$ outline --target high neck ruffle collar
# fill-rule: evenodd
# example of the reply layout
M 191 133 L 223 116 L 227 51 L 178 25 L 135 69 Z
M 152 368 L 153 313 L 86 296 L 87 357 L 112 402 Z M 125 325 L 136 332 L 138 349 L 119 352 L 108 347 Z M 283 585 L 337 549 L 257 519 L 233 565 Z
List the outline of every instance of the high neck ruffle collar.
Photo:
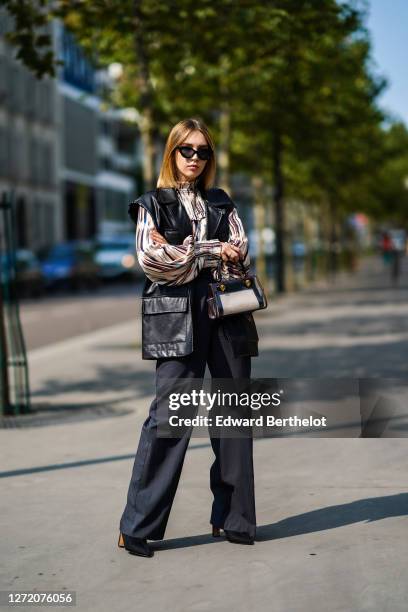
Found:
M 177 189 L 180 190 L 190 191 L 192 192 L 197 191 L 197 180 L 193 180 L 195 181 L 178 181 L 177 184 Z

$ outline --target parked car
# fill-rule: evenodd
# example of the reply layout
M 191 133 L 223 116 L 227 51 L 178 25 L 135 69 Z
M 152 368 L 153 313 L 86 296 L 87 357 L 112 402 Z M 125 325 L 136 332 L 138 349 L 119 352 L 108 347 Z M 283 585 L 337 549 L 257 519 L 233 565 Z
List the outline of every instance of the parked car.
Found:
M 15 256 L 15 284 L 18 297 L 38 297 L 44 293 L 44 278 L 42 272 L 40 263 L 36 255 L 30 249 L 17 249 Z M 5 283 L 12 281 L 12 269 L 10 257 L 9 255 L 2 254 L 1 259 L 2 278 Z
M 45 284 L 40 262 L 38 258 L 31 250 L 25 249 L 18 249 L 16 255 L 17 294 L 21 297 L 39 297 L 45 292 Z
M 143 273 L 137 259 L 135 248 L 135 238 L 134 234 L 124 234 L 109 236 L 107 235 L 99 236 L 96 241 L 95 261 L 98 266 L 100 279 L 133 279 L 142 277 Z
M 45 279 L 45 283 L 47 287 L 64 286 L 76 290 L 82 288 L 95 288 L 99 285 L 98 266 L 95 261 L 95 249 L 94 244 L 90 241 L 82 241 L 78 240 L 56 244 L 43 254 L 41 264 L 42 272 Z

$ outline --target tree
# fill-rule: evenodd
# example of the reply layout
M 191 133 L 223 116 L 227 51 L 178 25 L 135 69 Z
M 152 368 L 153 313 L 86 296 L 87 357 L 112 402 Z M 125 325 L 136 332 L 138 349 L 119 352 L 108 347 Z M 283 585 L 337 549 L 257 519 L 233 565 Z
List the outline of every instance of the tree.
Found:
M 331 211 L 332 243 L 339 217 L 350 207 L 351 195 L 360 189 L 376 201 L 368 176 L 374 172 L 382 161 L 381 132 L 379 126 L 383 118 L 376 106 L 376 99 L 385 82 L 372 75 L 369 67 L 370 45 L 364 26 L 365 13 L 359 1 L 337 2 L 333 0 L 274 0 L 269 2 L 221 0 L 215 5 L 212 0 L 179 0 L 164 3 L 158 0 L 100 0 L 90 3 L 79 0 L 56 0 L 52 4 L 42 0 L 41 7 L 48 6 L 49 14 L 60 17 L 100 68 L 117 61 L 123 65 L 123 75 L 109 99 L 117 105 L 137 108 L 144 149 L 145 188 L 154 186 L 155 151 L 154 144 L 157 135 L 166 136 L 169 126 L 185 116 L 199 115 L 208 123 L 218 144 L 219 182 L 227 190 L 231 171 L 241 171 L 255 178 L 255 185 L 273 184 L 277 266 L 276 284 L 278 291 L 285 291 L 286 232 L 285 203 L 287 194 L 295 194 L 302 199 L 313 198 Z M 14 0 L 0 0 L 11 6 Z M 35 21 L 31 12 L 27 18 Z

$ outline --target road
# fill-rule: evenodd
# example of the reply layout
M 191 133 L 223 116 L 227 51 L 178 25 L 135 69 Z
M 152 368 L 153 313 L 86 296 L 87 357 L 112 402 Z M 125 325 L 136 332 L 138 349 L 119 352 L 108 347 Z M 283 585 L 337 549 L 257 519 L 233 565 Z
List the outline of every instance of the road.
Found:
M 110 326 L 125 321 L 133 319 L 138 312 L 137 308 L 138 304 L 137 298 L 141 295 L 142 282 L 137 281 L 130 283 L 113 283 L 103 286 L 95 292 L 83 292 L 78 295 L 59 293 L 47 295 L 39 299 L 21 300 L 19 309 L 27 350 L 34 349 Z

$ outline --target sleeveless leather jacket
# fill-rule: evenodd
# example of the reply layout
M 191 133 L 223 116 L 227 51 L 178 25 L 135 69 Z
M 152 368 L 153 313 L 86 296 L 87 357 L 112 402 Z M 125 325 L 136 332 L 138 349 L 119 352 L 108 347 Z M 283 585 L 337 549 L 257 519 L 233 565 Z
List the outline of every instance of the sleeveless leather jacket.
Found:
M 176 357 L 188 355 L 194 350 L 194 344 L 191 308 L 193 280 L 181 285 L 165 285 L 153 282 L 146 276 L 142 297 L 142 359 L 156 359 L 162 357 Z M 170 244 L 181 244 L 186 237 L 192 233 L 191 221 L 174 188 L 158 188 L 147 192 L 129 204 L 128 213 L 132 220 L 137 223 L 139 205 L 150 213 L 156 228 Z M 228 214 L 236 206 L 224 190 L 216 188 L 200 191 L 205 203 L 207 216 L 207 239 L 216 239 L 227 242 L 229 236 Z M 258 336 L 252 313 L 230 315 L 220 322 L 228 339 L 232 344 L 235 356 L 258 356 Z

